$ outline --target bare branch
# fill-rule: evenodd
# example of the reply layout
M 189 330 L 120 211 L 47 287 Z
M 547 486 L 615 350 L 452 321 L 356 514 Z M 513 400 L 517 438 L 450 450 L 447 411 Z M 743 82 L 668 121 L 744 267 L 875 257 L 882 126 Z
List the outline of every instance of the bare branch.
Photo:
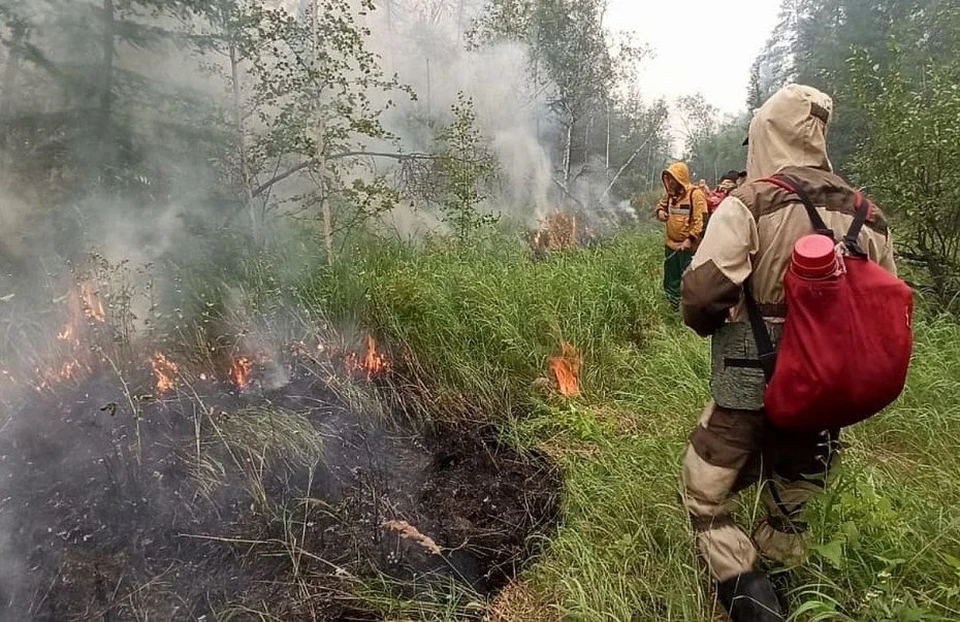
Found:
M 326 160 L 342 159 L 352 157 L 388 158 L 399 161 L 422 160 L 456 159 L 449 156 L 443 156 L 421 153 L 399 153 L 364 151 L 347 151 L 326 156 Z M 254 190 L 253 197 L 259 196 L 276 184 L 303 170 L 313 166 L 317 163 L 317 159 L 313 158 L 300 163 L 294 166 L 286 171 L 275 176 Z

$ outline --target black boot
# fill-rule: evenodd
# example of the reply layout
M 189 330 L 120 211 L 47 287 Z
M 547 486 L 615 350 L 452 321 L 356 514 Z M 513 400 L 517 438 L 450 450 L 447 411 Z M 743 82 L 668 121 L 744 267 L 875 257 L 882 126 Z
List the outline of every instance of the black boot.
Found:
M 736 576 L 718 584 L 717 589 L 719 599 L 733 622 L 784 622 L 785 618 L 782 613 L 775 590 L 769 579 L 764 573 L 755 571 Z

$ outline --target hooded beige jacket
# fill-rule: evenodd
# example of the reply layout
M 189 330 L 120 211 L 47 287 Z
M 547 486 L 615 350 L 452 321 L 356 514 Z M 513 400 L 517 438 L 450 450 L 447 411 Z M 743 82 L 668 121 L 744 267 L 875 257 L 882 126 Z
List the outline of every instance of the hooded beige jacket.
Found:
M 752 293 L 769 321 L 776 325 L 785 315 L 783 280 L 796 240 L 814 231 L 802 203 L 792 194 L 761 179 L 780 173 L 789 175 L 803 185 L 824 221 L 841 238 L 855 218 L 856 192 L 832 171 L 826 148 L 826 137 L 833 110 L 832 98 L 813 88 L 796 84 L 782 88 L 756 111 L 749 130 L 747 167 L 748 182 L 728 196 L 715 211 L 703 240 L 682 282 L 682 309 L 685 322 L 701 335 L 714 335 L 714 384 L 726 358 L 756 357 L 756 347 L 750 334 L 743 296 L 743 284 L 751 276 Z M 874 206 L 859 237 L 860 247 L 875 261 L 891 272 L 896 272 L 891 236 L 883 213 Z M 750 370 L 751 399 L 720 406 L 748 409 L 762 403 L 763 378 L 759 370 Z M 734 388 L 748 379 L 732 376 L 726 380 Z

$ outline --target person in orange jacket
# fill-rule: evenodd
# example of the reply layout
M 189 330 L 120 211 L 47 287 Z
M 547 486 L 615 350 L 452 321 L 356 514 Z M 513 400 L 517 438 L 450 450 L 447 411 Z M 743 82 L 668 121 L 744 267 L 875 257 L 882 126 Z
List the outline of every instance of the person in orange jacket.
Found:
M 684 272 L 691 262 L 704 230 L 704 216 L 707 210 L 707 196 L 691 183 L 689 169 L 686 163 L 674 162 L 661 174 L 666 194 L 657 204 L 656 213 L 658 220 L 666 224 L 664 272 L 663 287 L 668 301 L 675 309 L 679 309 L 681 280 Z

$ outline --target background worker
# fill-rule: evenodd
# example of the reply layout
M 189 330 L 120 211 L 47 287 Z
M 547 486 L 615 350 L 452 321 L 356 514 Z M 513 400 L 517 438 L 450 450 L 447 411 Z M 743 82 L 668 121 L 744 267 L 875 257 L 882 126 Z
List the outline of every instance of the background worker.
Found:
M 721 177 L 720 183 L 715 191 L 709 193 L 707 197 L 708 211 L 705 225 L 705 229 L 709 222 L 709 218 L 729 194 L 738 187 L 738 181 L 739 173 L 736 171 L 729 171 Z
M 662 172 L 662 179 L 666 195 L 658 202 L 656 213 L 658 220 L 666 224 L 664 272 L 663 285 L 666 298 L 674 309 L 679 309 L 681 279 L 684 272 L 691 262 L 697 246 L 703 234 L 704 226 L 704 219 L 707 209 L 707 196 L 691 183 L 689 169 L 686 163 L 676 162 Z

